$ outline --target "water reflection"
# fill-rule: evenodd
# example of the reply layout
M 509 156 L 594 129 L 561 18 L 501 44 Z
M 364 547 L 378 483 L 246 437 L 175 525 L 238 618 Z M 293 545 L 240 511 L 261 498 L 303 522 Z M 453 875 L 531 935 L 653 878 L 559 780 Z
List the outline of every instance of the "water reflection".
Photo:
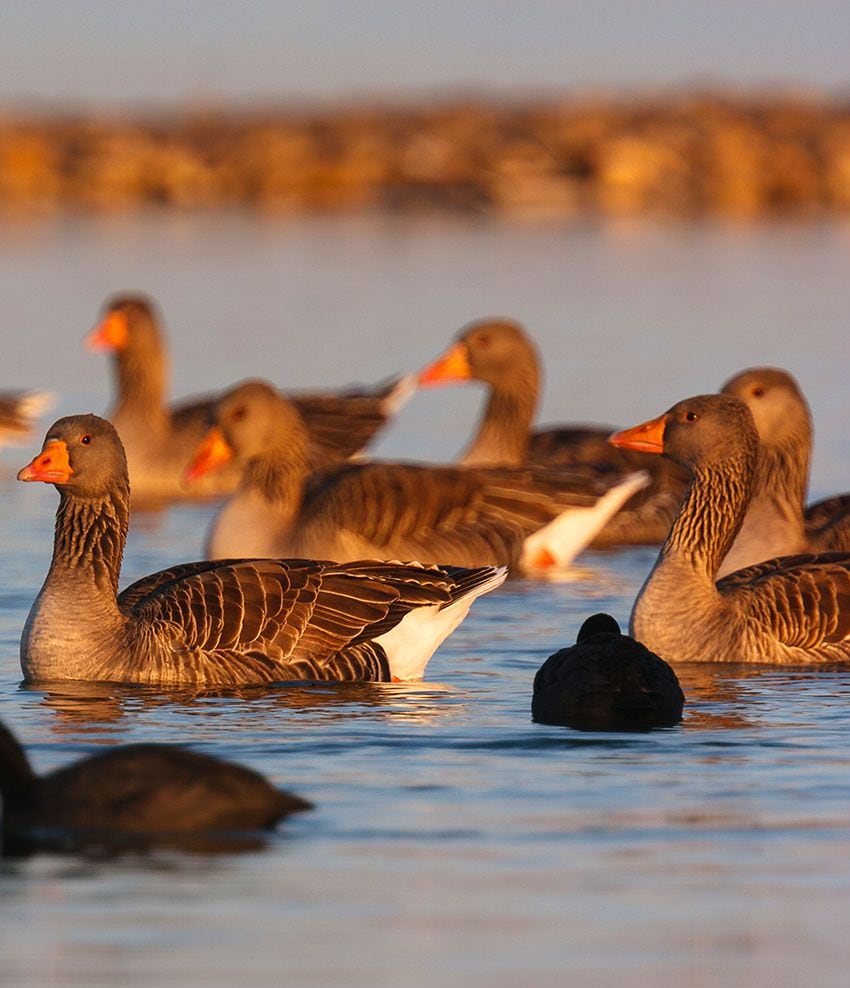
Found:
M 392 718 L 396 722 L 425 725 L 453 715 L 451 700 L 458 695 L 451 687 L 437 683 L 396 684 L 287 682 L 268 687 L 264 686 L 201 690 L 184 688 L 171 690 L 127 684 L 62 681 L 57 683 L 20 684 L 19 691 L 41 697 L 40 705 L 56 715 L 50 729 L 57 734 L 92 735 L 92 739 L 106 744 L 113 734 L 122 733 L 124 719 L 130 715 L 165 707 L 190 716 L 209 717 L 226 702 L 227 710 L 238 715 L 240 711 L 251 716 L 254 730 L 261 728 L 263 715 L 275 710 L 318 716 L 326 720 L 348 721 L 362 717 Z

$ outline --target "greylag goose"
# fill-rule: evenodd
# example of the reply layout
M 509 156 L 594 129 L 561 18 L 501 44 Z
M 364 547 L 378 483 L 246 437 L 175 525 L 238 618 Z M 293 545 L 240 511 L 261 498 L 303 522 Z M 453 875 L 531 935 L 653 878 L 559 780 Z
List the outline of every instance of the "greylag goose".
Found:
M 804 513 L 809 480 L 813 429 L 810 409 L 795 379 L 782 369 L 763 367 L 745 370 L 726 382 L 721 391 L 742 399 L 750 408 L 759 434 L 760 446 L 752 499 L 740 532 L 718 571 L 721 576 L 769 558 L 806 552 L 850 551 L 850 496 L 838 496 L 817 504 Z
M 115 401 L 107 416 L 118 430 L 126 449 L 135 500 L 213 496 L 233 491 L 238 480 L 238 470 L 231 469 L 209 476 L 188 491 L 180 481 L 190 456 L 207 429 L 213 396 L 193 398 L 172 406 L 166 406 L 167 357 L 158 314 L 150 299 L 124 294 L 107 301 L 101 321 L 85 339 L 90 348 L 112 352 L 116 383 Z M 414 390 L 413 378 L 408 377 L 381 384 L 372 390 L 356 389 L 335 393 L 293 395 L 309 429 L 311 464 L 316 467 L 348 458 L 360 452 Z
M 172 685 L 231 686 L 297 679 L 380 681 L 418 679 L 439 643 L 461 622 L 475 598 L 503 582 L 506 573 L 491 567 L 467 569 L 361 561 L 346 565 L 304 560 L 235 560 L 183 564 L 141 579 L 116 595 L 129 515 L 129 489 L 126 461 L 120 439 L 111 424 L 91 414 L 59 419 L 47 433 L 41 453 L 19 472 L 18 480 L 54 483 L 60 494 L 52 562 L 46 580 L 30 612 L 21 638 L 21 663 L 26 680 L 101 680 Z
M 10 443 L 19 443 L 30 437 L 35 419 L 46 411 L 53 404 L 53 396 L 47 392 L 0 391 L 0 446 Z
M 63 847 L 136 839 L 152 840 L 189 834 L 233 832 L 271 828 L 289 814 L 313 808 L 308 801 L 272 786 L 261 774 L 240 765 L 169 744 L 137 744 L 116 746 L 40 777 L 34 773 L 25 752 L 10 730 L 0 723 L 0 794 L 2 798 L 3 853 L 18 853 L 42 846 Z
M 646 483 L 646 475 L 601 475 L 592 470 L 555 471 L 529 468 L 491 470 L 392 463 L 346 464 L 310 475 L 307 452 L 307 432 L 294 405 L 264 382 L 250 381 L 236 387 L 217 402 L 214 425 L 189 470 L 190 480 L 234 458 L 245 465 L 240 486 L 215 519 L 208 544 L 208 556 L 223 559 L 237 552 L 267 556 L 292 554 L 346 560 L 367 556 L 469 565 L 493 564 L 532 569 L 566 566 L 625 500 Z
M 477 380 L 489 387 L 488 401 L 472 442 L 459 461 L 466 466 L 517 466 L 521 465 L 570 466 L 589 463 L 602 464 L 623 474 L 641 469 L 648 471 L 653 481 L 605 524 L 592 543 L 598 548 L 626 544 L 653 544 L 663 542 L 689 478 L 678 467 L 634 452 L 613 449 L 607 442 L 612 427 L 580 425 L 550 427 L 532 431 L 541 382 L 540 362 L 534 344 L 520 323 L 504 319 L 485 319 L 468 324 L 459 333 L 455 342 L 442 356 L 419 373 L 418 383 L 425 387 L 451 382 Z
M 758 434 L 749 407 L 738 398 L 722 394 L 700 396 L 681 401 L 660 417 L 611 436 L 612 444 L 667 456 L 691 470 L 694 476 L 654 567 L 636 598 L 631 617 L 631 634 L 668 661 L 698 661 L 805 664 L 850 660 L 850 553 L 786 556 L 733 572 L 717 582 L 717 571 L 741 528 L 752 493 L 759 452 Z
M 561 649 L 546 660 L 536 674 L 533 687 L 532 714 L 534 720 L 541 723 L 563 725 L 579 730 L 602 731 L 637 731 L 673 726 L 681 721 L 685 698 L 676 675 L 667 663 L 634 639 L 621 634 L 617 621 L 608 614 L 595 614 L 582 624 L 575 645 Z

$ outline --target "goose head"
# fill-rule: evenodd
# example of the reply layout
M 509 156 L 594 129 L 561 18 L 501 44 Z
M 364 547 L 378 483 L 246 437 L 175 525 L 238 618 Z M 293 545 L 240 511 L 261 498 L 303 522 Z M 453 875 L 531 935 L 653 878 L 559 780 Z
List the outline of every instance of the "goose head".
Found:
M 306 428 L 297 409 L 268 383 L 260 380 L 249 380 L 234 387 L 219 399 L 213 409 L 211 428 L 196 450 L 191 463 L 186 472 L 187 480 L 192 481 L 234 459 L 242 463 L 268 456 L 281 455 L 284 449 L 287 456 L 306 449 L 308 440 Z
M 69 416 L 59 419 L 48 430 L 40 453 L 16 474 L 19 481 L 52 483 L 62 492 L 78 498 L 96 499 L 105 496 L 116 488 L 129 486 L 126 457 L 118 434 L 109 422 L 93 414 Z
M 161 343 L 158 325 L 158 314 L 152 301 L 141 295 L 119 295 L 107 300 L 103 308 L 100 321 L 84 340 L 85 344 L 89 349 L 109 351 L 117 354 L 134 348 L 145 349 L 158 349 Z
M 741 456 L 754 462 L 758 447 L 758 436 L 752 414 L 746 404 L 738 398 L 724 394 L 699 395 L 680 401 L 660 416 L 632 428 L 617 432 L 608 439 L 616 447 L 663 455 L 693 471 L 702 468 L 718 467 Z
M 812 429 L 810 409 L 795 379 L 783 369 L 767 367 L 746 369 L 729 380 L 722 386 L 722 393 L 738 397 L 746 403 L 752 414 L 761 442 L 767 446 L 782 446 L 799 441 L 810 444 Z
M 418 378 L 419 384 L 427 386 L 464 380 L 478 380 L 496 387 L 516 377 L 527 378 L 530 373 L 537 377 L 538 361 L 536 349 L 520 323 L 508 319 L 490 318 L 470 323 L 461 330 L 452 346 L 440 357 L 421 372 Z

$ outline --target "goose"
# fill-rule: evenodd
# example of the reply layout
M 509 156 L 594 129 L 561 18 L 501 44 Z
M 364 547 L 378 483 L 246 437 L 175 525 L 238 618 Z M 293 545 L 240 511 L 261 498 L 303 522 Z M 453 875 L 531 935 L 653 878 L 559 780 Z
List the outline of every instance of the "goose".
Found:
M 115 401 L 107 416 L 122 436 L 129 464 L 134 497 L 137 501 L 222 495 L 235 489 L 239 472 L 232 468 L 208 477 L 188 491 L 180 481 L 190 455 L 206 430 L 213 396 L 200 396 L 169 407 L 166 403 L 167 358 L 159 314 L 151 300 L 137 295 L 118 295 L 107 301 L 100 322 L 86 337 L 86 345 L 92 350 L 104 350 L 112 353 L 116 386 Z M 374 390 L 354 389 L 335 394 L 307 394 L 292 396 L 309 426 L 311 464 L 318 466 L 356 455 L 409 397 L 415 385 L 411 376 L 380 384 Z
M 760 446 L 752 499 L 740 532 L 719 570 L 720 576 L 768 558 L 805 552 L 850 551 L 850 495 L 841 495 L 819 503 L 804 511 L 809 479 L 813 432 L 811 412 L 796 380 L 787 371 L 769 366 L 743 370 L 724 384 L 722 392 L 742 399 L 750 409 L 758 431 Z
M 602 464 L 623 474 L 641 469 L 649 471 L 652 483 L 610 519 L 594 539 L 593 545 L 600 548 L 628 544 L 655 544 L 663 542 L 689 478 L 677 466 L 655 460 L 640 453 L 613 449 L 607 442 L 612 427 L 581 425 L 557 426 L 531 431 L 541 384 L 540 362 L 536 347 L 521 324 L 505 318 L 487 318 L 470 323 L 461 329 L 454 344 L 441 356 L 418 374 L 418 386 L 427 387 L 453 382 L 475 380 L 485 383 L 489 389 L 487 404 L 471 444 L 458 460 L 465 466 L 493 466 Z
M 49 409 L 53 402 L 53 395 L 45 391 L 0 391 L 0 446 L 12 443 L 19 443 L 28 439 L 31 435 L 35 419 Z
M 850 553 L 807 554 L 778 557 L 734 572 L 717 581 L 718 569 L 740 530 L 752 495 L 759 454 L 758 433 L 750 410 L 744 402 L 730 394 L 701 395 L 679 402 L 659 417 L 611 436 L 613 445 L 667 456 L 691 470 L 694 476 L 655 565 L 637 596 L 631 615 L 631 634 L 668 661 L 739 662 L 799 665 L 850 660 Z
M 132 838 L 148 841 L 180 835 L 269 829 L 289 814 L 313 808 L 310 802 L 272 786 L 261 774 L 237 764 L 174 745 L 146 743 L 115 746 L 94 756 L 86 757 L 42 777 L 35 774 L 21 744 L 7 727 L 0 722 L 0 794 L 2 798 L 2 840 L 4 853 L 24 853 L 40 846 L 72 848 L 82 844 L 122 841 Z
M 562 725 L 580 730 L 603 731 L 631 731 L 673 726 L 682 720 L 685 698 L 675 673 L 667 663 L 631 637 L 622 635 L 617 620 L 601 612 L 590 617 L 581 625 L 575 645 L 561 649 L 548 658 L 535 675 L 533 687 L 532 715 L 535 722 Z
M 364 560 L 346 564 L 300 559 L 243 559 L 181 564 L 143 578 L 116 595 L 129 517 L 129 486 L 124 451 L 113 425 L 93 414 L 62 417 L 48 430 L 41 452 L 17 474 L 20 481 L 54 483 L 60 495 L 51 567 L 25 623 L 21 641 L 21 664 L 26 681 L 74 679 L 208 687 L 232 686 L 302 679 L 380 681 L 420 679 L 434 650 L 465 616 L 475 598 L 504 582 L 505 571 L 491 567 L 468 569 Z
M 206 549 L 209 558 L 225 558 L 239 551 L 259 556 L 293 555 L 349 560 L 363 555 L 465 565 L 506 565 L 528 571 L 566 566 L 621 504 L 647 482 L 645 475 L 601 475 L 596 471 L 556 471 L 528 468 L 490 470 L 384 462 L 345 464 L 311 475 L 308 462 L 307 432 L 296 407 L 264 381 L 247 381 L 220 398 L 214 414 L 215 423 L 188 470 L 189 481 L 235 459 L 244 465 L 240 486 L 215 518 Z

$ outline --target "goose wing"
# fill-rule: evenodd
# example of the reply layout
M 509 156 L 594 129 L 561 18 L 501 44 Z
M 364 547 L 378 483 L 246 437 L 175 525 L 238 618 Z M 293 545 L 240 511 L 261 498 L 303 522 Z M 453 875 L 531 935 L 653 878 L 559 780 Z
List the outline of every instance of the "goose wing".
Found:
M 798 555 L 772 560 L 729 574 L 717 583 L 717 590 L 724 595 L 734 595 L 740 603 L 741 611 L 759 624 L 769 629 L 777 640 L 786 646 L 812 649 L 821 644 L 838 643 L 850 639 L 850 553 L 825 553 L 817 555 Z
M 308 491 L 302 522 L 337 531 L 349 530 L 372 545 L 379 555 L 442 558 L 470 566 L 486 562 L 510 565 L 518 560 L 524 540 L 570 507 L 591 507 L 618 478 L 603 476 L 592 470 L 559 471 L 529 468 L 488 469 L 427 467 L 410 464 L 350 464 L 330 474 L 315 475 Z
M 396 626 L 409 611 L 420 606 L 445 604 L 451 601 L 456 582 L 449 570 L 392 563 L 363 562 L 344 565 L 318 561 L 261 559 L 187 564 L 134 583 L 119 598 L 119 604 L 133 616 L 138 633 L 148 642 L 147 652 L 162 661 L 180 664 L 183 680 L 194 669 L 200 682 L 219 684 L 297 679 L 389 679 L 386 655 L 373 640 Z
M 311 462 L 314 469 L 352 457 L 364 448 L 412 392 L 413 386 L 408 378 L 395 378 L 372 389 L 353 388 L 339 393 L 297 394 L 288 396 L 298 410 L 308 429 L 311 442 Z

